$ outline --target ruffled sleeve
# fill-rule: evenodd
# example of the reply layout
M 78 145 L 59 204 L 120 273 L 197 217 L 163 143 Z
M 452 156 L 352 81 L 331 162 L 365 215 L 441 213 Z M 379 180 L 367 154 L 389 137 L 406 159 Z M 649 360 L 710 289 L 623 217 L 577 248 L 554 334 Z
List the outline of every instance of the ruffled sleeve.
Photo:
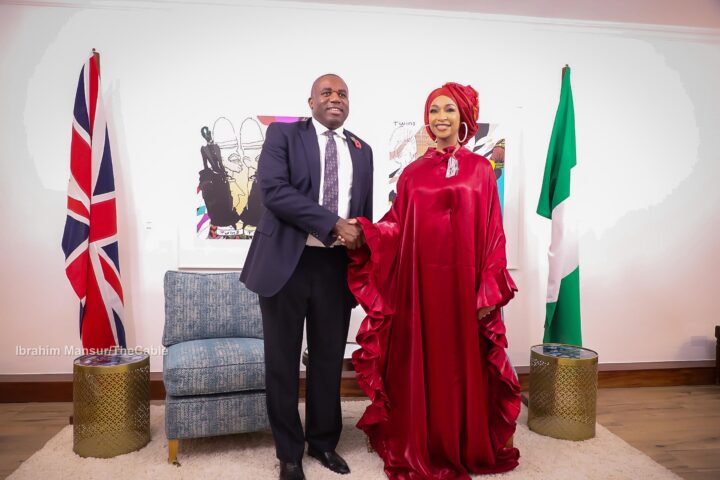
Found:
M 372 402 L 356 426 L 364 430 L 386 419 L 389 406 L 381 373 L 385 370 L 387 349 L 392 313 L 392 309 L 385 295 L 380 293 L 389 278 L 383 278 L 381 266 L 386 265 L 393 259 L 380 245 L 384 243 L 382 230 L 365 218 L 358 218 L 364 230 L 367 246 L 350 253 L 351 262 L 348 268 L 349 288 L 367 314 L 358 331 L 356 340 L 360 348 L 353 353 L 353 361 L 357 382 Z
M 497 184 L 494 175 L 488 177 L 486 192 L 487 192 L 488 209 L 489 213 L 484 238 L 478 238 L 484 243 L 479 250 L 484 253 L 477 258 L 480 260 L 476 304 L 477 309 L 489 306 L 501 307 L 507 304 L 514 296 L 518 289 L 507 270 L 506 251 L 506 241 L 502 224 L 502 218 L 497 189 Z
M 400 207 L 404 200 L 404 179 L 402 175 L 398 185 L 398 195 L 388 213 L 376 224 L 363 217 L 358 218 L 364 233 L 366 245 L 360 249 L 349 251 L 348 282 L 351 291 L 367 315 L 360 326 L 356 338 L 360 348 L 353 353 L 353 362 L 358 383 L 372 402 L 356 425 L 370 435 L 373 426 L 388 419 L 389 404 L 382 376 L 386 366 L 390 327 L 394 311 L 393 307 L 396 282 L 393 275 L 397 267 L 400 233 Z
M 505 350 L 508 345 L 506 334 L 506 328 L 500 308 L 508 303 L 518 290 L 506 267 L 506 242 L 502 224 L 502 218 L 495 176 L 490 174 L 487 181 L 488 220 L 482 249 L 484 253 L 479 259 L 481 263 L 479 270 L 476 303 L 477 309 L 488 306 L 498 306 L 493 311 L 478 321 L 480 335 L 486 340 L 489 374 L 488 379 L 490 406 L 489 418 L 491 439 L 498 459 L 516 463 L 518 454 L 517 449 L 504 447 L 514 433 L 521 406 L 520 387 L 517 377 Z

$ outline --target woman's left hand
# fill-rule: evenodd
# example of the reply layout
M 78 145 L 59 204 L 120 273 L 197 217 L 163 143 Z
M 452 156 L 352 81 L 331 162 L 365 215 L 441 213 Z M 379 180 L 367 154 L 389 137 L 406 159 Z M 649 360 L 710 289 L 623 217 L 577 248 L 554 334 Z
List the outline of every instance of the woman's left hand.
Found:
M 489 306 L 487 307 L 483 307 L 479 309 L 478 309 L 477 313 L 478 319 L 481 319 L 493 311 L 497 307 L 493 306 Z

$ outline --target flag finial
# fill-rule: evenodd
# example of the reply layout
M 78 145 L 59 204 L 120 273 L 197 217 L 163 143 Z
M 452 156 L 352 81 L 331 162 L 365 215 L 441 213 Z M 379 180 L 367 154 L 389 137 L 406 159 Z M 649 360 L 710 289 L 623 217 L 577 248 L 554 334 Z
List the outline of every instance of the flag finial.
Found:
M 92 54 L 96 62 L 98 71 L 98 74 L 100 74 L 100 53 L 94 48 L 92 48 Z

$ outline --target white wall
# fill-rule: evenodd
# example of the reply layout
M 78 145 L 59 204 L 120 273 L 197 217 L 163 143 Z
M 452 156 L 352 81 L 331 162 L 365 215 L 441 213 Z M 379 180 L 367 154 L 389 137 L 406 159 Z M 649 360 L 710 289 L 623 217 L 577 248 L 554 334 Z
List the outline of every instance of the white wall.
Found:
M 77 302 L 66 279 L 60 242 L 64 223 L 72 106 L 79 69 L 92 46 L 101 52 L 105 100 L 109 114 L 119 206 L 120 255 L 126 298 L 126 327 L 129 345 L 159 347 L 163 328 L 162 276 L 178 266 L 178 227 L 187 192 L 196 187 L 200 123 L 230 109 L 251 113 L 306 115 L 309 86 L 317 75 L 330 71 L 342 74 L 351 88 L 352 110 L 347 126 L 365 138 L 376 151 L 376 211 L 383 213 L 389 126 L 394 120 L 421 115 L 425 96 L 433 88 L 448 80 L 473 84 L 480 91 L 480 120 L 517 123 L 520 167 L 520 268 L 513 273 L 521 292 L 506 310 L 512 362 L 527 366 L 530 346 L 541 341 L 547 270 L 545 252 L 549 243 L 550 223 L 534 214 L 559 91 L 561 66 L 572 65 L 579 161 L 572 187 L 584 214 L 580 238 L 584 343 L 600 353 L 601 362 L 640 362 L 713 359 L 713 331 L 720 305 L 716 280 L 720 265 L 720 88 L 720 31 L 687 30 L 373 8 L 247 3 L 240 6 L 174 6 L 159 2 L 120 2 L 54 6 L 38 2 L 38 6 L 0 5 L 0 178 L 4 231 L 0 239 L 3 271 L 0 287 L 0 373 L 71 372 L 72 355 L 17 356 L 17 348 L 79 346 Z M 161 370 L 161 357 L 153 357 L 152 370 Z

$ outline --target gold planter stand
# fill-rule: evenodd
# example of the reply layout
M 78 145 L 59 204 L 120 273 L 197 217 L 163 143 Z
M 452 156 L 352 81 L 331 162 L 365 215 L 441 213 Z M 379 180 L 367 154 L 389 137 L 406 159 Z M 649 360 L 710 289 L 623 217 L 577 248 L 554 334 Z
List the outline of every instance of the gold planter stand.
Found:
M 74 410 L 73 451 L 83 457 L 108 458 L 140 449 L 150 441 L 150 409 L 149 355 L 144 354 L 113 354 L 109 355 L 85 355 L 74 360 L 73 394 Z
M 528 416 L 528 426 L 533 432 L 556 438 L 570 440 L 584 440 L 595 437 L 597 386 L 597 370 L 598 356 L 596 352 L 582 347 L 560 344 L 544 344 L 531 347 Z

